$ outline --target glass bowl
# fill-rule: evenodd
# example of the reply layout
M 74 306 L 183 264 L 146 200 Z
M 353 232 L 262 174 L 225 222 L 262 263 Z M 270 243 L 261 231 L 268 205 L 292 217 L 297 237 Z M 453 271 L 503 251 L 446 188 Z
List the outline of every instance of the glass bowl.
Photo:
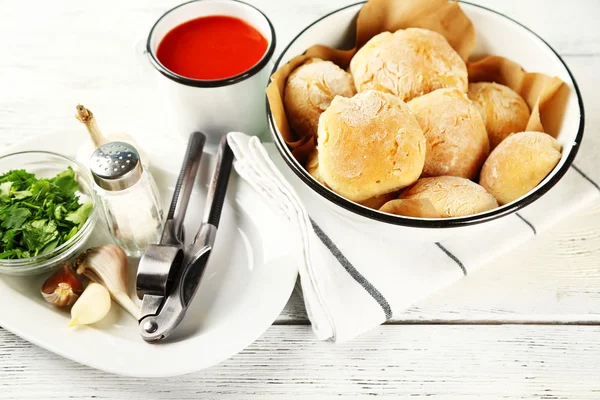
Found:
M 0 157 L 0 175 L 15 169 L 23 169 L 39 178 L 50 178 L 65 170 L 70 166 L 74 171 L 76 180 L 80 187 L 78 193 L 80 200 L 92 202 L 93 208 L 87 220 L 72 238 L 49 252 L 34 257 L 22 259 L 0 259 L 0 274 L 21 276 L 42 274 L 52 271 L 76 255 L 84 244 L 94 229 L 96 221 L 96 209 L 97 203 L 90 172 L 84 166 L 69 158 L 52 152 L 38 151 L 26 151 L 9 154 Z

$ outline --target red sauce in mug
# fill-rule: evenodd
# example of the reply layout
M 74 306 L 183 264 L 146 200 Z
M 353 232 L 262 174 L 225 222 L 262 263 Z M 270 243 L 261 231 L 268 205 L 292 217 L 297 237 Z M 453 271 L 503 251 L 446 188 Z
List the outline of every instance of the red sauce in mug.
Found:
M 158 60 L 168 69 L 175 73 L 190 78 L 202 80 L 212 80 L 228 78 L 238 75 L 252 68 L 264 55 L 268 46 L 267 40 L 253 27 L 241 19 L 228 16 L 208 16 L 191 20 L 177 26 L 167 33 L 158 46 L 156 53 Z

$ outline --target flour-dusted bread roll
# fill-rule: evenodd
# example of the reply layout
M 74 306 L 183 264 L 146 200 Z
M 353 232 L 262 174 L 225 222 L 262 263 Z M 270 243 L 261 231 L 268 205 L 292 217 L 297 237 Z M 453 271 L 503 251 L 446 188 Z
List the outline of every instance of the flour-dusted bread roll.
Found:
M 441 217 L 439 213 L 435 208 L 429 199 L 393 199 L 382 205 L 379 211 L 391 214 L 405 216 L 420 218 L 439 218 Z
M 465 93 L 468 87 L 467 69 L 465 63 L 441 34 L 424 29 L 414 28 L 408 28 L 394 33 L 384 32 L 375 36 L 364 45 L 353 57 L 350 64 L 350 70 L 354 78 L 355 85 L 359 92 L 371 89 L 393 94 L 406 101 L 441 88 L 455 87 Z
M 378 209 L 391 200 L 397 198 L 397 192 L 392 192 L 390 193 L 384 194 L 370 198 L 359 203 L 360 204 L 366 207 L 379 210 Z M 310 175 L 312 176 L 323 185 L 327 186 L 322 177 L 319 171 L 318 152 L 316 148 L 309 156 L 307 161 L 306 168 Z
M 481 186 L 465 178 L 450 176 L 439 176 L 441 177 L 423 178 L 419 179 L 414 185 L 404 191 L 399 199 L 428 199 L 433 205 L 441 217 L 458 217 L 476 214 L 490 210 L 499 207 L 496 199 Z
M 530 116 L 530 111 L 528 106 L 524 99 L 517 93 L 508 87 L 500 84 L 487 82 L 469 83 L 468 96 L 478 109 L 483 119 L 490 141 L 490 148 L 493 149 L 511 133 L 521 132 L 525 130 Z
M 317 134 L 319 115 L 328 108 L 333 98 L 337 95 L 347 97 L 353 96 L 356 92 L 351 75 L 333 63 L 316 58 L 312 58 L 293 71 L 289 76 L 285 87 L 284 100 L 287 118 L 293 130 L 303 136 L 309 134 Z
M 489 142 L 485 127 L 477 109 L 468 98 L 466 94 L 457 89 L 440 89 L 412 100 L 407 104 L 415 115 L 424 133 L 427 142 L 427 146 L 423 177 L 431 177 L 449 175 L 462 177 L 470 179 L 476 177 L 482 165 L 489 153 Z
M 480 184 L 492 194 L 497 199 L 499 204 L 507 204 L 526 194 L 533 189 L 548 175 L 561 159 L 561 146 L 555 139 L 546 133 L 529 131 L 513 134 L 504 139 L 492 152 L 482 167 L 480 179 Z
M 318 155 L 319 171 L 323 179 L 332 190 L 349 200 L 360 202 L 370 198 L 396 191 L 409 185 L 419 178 L 424 164 L 426 145 L 422 130 L 407 105 L 395 96 L 377 91 L 367 91 L 358 94 L 351 98 L 336 96 L 330 106 L 320 117 L 318 137 Z

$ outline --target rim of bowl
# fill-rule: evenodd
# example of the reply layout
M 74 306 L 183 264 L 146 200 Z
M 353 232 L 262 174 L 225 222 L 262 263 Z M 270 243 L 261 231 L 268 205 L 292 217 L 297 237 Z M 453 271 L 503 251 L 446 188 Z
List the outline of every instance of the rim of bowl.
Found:
M 21 259 L 4 259 L 0 260 L 0 267 L 18 267 L 41 266 L 64 253 L 64 251 L 70 249 L 72 245 L 77 243 L 94 224 L 97 205 L 95 194 L 93 191 L 93 182 L 86 169 L 82 164 L 66 156 L 54 152 L 46 151 L 22 151 L 0 156 L 0 160 L 20 155 L 29 154 L 41 154 L 48 155 L 62 159 L 75 166 L 84 173 L 79 173 L 79 176 L 86 180 L 90 188 L 90 193 L 85 195 L 92 200 L 92 210 L 85 223 L 76 233 L 73 237 L 53 250 L 33 257 Z
M 538 186 L 531 192 L 518 200 L 501 207 L 482 213 L 464 217 L 429 219 L 408 217 L 390 214 L 368 208 L 344 198 L 314 180 L 292 155 L 280 134 L 274 120 L 268 100 L 266 98 L 266 110 L 270 131 L 280 155 L 295 174 L 316 193 L 336 205 L 359 216 L 393 225 L 397 225 L 418 228 L 451 228 L 477 224 L 490 221 L 511 214 L 532 203 L 546 193 L 561 179 L 572 164 L 580 146 L 584 134 L 585 117 L 583 101 L 578 85 L 572 73 L 560 55 L 542 38 L 523 24 L 499 12 L 477 4 L 459 0 L 459 2 L 473 6 L 501 16 L 525 29 L 547 46 L 561 63 L 572 81 L 579 107 L 580 117 L 578 131 L 573 145 L 567 155 L 564 163 L 545 184 Z M 283 57 L 296 40 L 314 25 L 336 13 L 355 6 L 366 3 L 366 1 L 361 1 L 338 9 L 331 12 L 314 21 L 293 38 L 281 53 L 274 65 L 270 75 L 276 72 L 280 65 Z
M 190 78 L 176 73 L 170 70 L 160 62 L 151 47 L 151 41 L 156 27 L 167 15 L 179 8 L 192 3 L 211 0 L 192 0 L 181 4 L 168 10 L 159 18 L 156 21 L 149 32 L 146 43 L 146 53 L 148 54 L 152 64 L 161 74 L 174 81 L 181 84 L 194 87 L 212 88 L 232 85 L 247 79 L 255 75 L 265 67 L 274 54 L 276 43 L 276 37 L 275 30 L 270 20 L 261 10 L 254 6 L 239 0 L 228 0 L 252 8 L 261 14 L 268 24 L 271 35 L 271 40 L 266 51 L 260 60 L 248 70 L 234 76 L 220 79 L 206 80 Z

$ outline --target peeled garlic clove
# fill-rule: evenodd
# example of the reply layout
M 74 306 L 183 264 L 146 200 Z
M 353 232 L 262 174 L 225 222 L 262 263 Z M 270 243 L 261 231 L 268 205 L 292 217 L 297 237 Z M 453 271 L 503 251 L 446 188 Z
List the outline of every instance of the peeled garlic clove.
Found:
M 111 301 L 109 291 L 101 285 L 93 282 L 90 282 L 85 290 L 73 306 L 71 310 L 71 316 L 72 318 L 68 326 L 71 327 L 81 325 L 91 324 L 99 321 L 107 315 L 111 307 Z
M 73 272 L 71 268 L 67 263 L 64 267 L 57 271 L 44 282 L 41 289 L 41 293 L 46 301 L 56 306 L 68 306 L 74 304 L 83 291 L 83 286 L 80 280 Z
M 91 280 L 104 286 L 110 293 L 114 300 L 118 302 L 124 309 L 137 319 L 140 312 L 139 307 L 132 301 L 127 292 L 127 267 L 128 263 L 126 253 L 118 246 L 111 244 L 89 249 L 75 261 L 76 268 L 77 273 L 85 276 Z

